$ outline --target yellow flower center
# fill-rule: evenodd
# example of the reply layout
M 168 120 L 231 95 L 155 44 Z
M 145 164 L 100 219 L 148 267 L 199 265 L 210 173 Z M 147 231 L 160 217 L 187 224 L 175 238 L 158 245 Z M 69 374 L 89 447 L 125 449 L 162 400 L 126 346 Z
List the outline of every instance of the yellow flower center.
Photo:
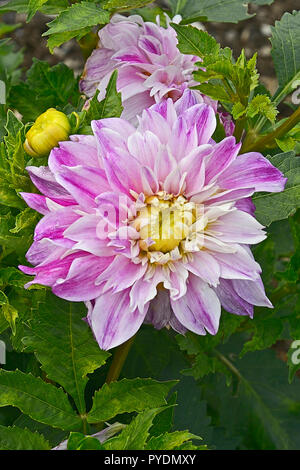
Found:
M 134 220 L 133 225 L 140 234 L 140 248 L 144 251 L 159 251 L 163 253 L 168 253 L 180 245 L 181 241 L 185 239 L 189 234 L 191 225 L 195 222 L 195 204 L 187 201 L 183 196 L 175 197 L 160 191 L 157 195 L 146 198 L 146 206 L 139 211 L 138 217 Z

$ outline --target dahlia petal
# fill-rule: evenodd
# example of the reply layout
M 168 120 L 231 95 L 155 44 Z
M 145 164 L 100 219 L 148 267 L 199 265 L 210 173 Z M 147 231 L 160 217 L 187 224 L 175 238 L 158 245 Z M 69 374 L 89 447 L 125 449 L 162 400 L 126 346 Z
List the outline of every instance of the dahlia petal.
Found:
M 131 289 L 130 294 L 130 305 L 132 310 L 138 309 L 140 312 L 144 312 L 145 307 L 150 301 L 154 299 L 157 293 L 157 286 L 165 280 L 165 277 L 160 268 L 157 268 L 153 277 L 149 279 L 142 278 L 135 282 Z
M 287 179 L 283 177 L 282 173 L 276 168 L 264 157 L 260 153 L 252 152 L 247 154 L 239 155 L 227 170 L 226 169 L 218 179 L 218 183 L 222 188 L 227 189 L 247 188 L 254 187 L 256 191 L 281 192 L 284 189 Z
M 187 110 L 181 115 L 185 120 L 187 124 L 188 128 L 192 128 L 196 124 L 197 131 L 198 137 L 198 145 L 207 144 L 211 138 L 215 130 L 216 126 L 216 119 L 215 114 L 213 108 L 205 104 L 198 104 Z
M 76 167 L 80 165 L 95 168 L 99 168 L 99 161 L 98 157 L 97 148 L 93 145 L 87 145 L 86 141 L 85 143 L 70 141 L 66 141 L 64 142 L 60 142 L 59 148 L 53 148 L 50 154 L 48 162 L 50 170 L 55 174 L 60 171 L 61 167 Z
M 98 48 L 93 51 L 91 55 L 88 59 L 86 63 L 84 72 L 82 78 L 79 83 L 80 91 L 85 94 L 89 97 L 92 97 L 95 93 L 100 80 L 102 77 L 111 72 L 111 71 L 114 66 L 114 61 L 111 60 L 113 55 L 113 51 L 109 49 L 103 48 Z
M 74 260 L 78 257 L 83 255 L 79 253 L 75 253 L 68 256 L 62 259 L 57 259 L 41 266 L 37 266 L 33 268 L 25 266 L 19 266 L 19 269 L 26 274 L 35 275 L 34 280 L 27 283 L 24 287 L 27 288 L 33 284 L 39 284 L 52 287 L 56 282 L 58 278 L 63 277 L 67 275 L 71 265 Z
M 188 127 L 186 122 L 183 117 L 179 117 L 173 126 L 171 136 L 168 144 L 171 152 L 177 161 L 179 161 L 187 155 L 194 149 L 197 147 L 198 139 L 197 131 L 196 126 Z
M 59 238 L 54 240 L 48 238 L 44 238 L 38 241 L 34 241 L 28 250 L 26 254 L 26 258 L 28 262 L 35 266 L 48 263 L 59 259 L 63 257 L 68 250 L 74 246 L 74 242 L 63 238 Z
M 185 111 L 197 104 L 199 104 L 203 102 L 203 100 L 201 96 L 201 94 L 189 89 L 186 89 L 183 94 L 181 98 L 175 102 L 175 107 L 178 116 L 182 115 Z
M 248 213 L 253 216 L 254 216 L 256 209 L 256 207 L 251 198 L 252 197 L 248 197 L 237 201 L 235 205 L 237 209 Z
M 201 145 L 188 154 L 187 156 L 180 161 L 179 166 L 180 170 L 182 174 L 186 173 L 187 175 L 185 180 L 186 182 L 185 194 L 190 197 L 194 194 L 198 193 L 202 188 L 204 184 L 205 178 L 205 168 L 204 161 L 205 157 L 211 153 L 212 147 L 211 145 Z M 191 168 L 193 169 L 191 172 Z
M 150 108 L 144 110 L 140 121 L 138 129 L 141 133 L 145 133 L 146 131 L 150 131 L 156 135 L 159 139 L 162 144 L 167 144 L 171 135 L 171 128 L 169 124 L 165 118 L 159 113 Z
M 164 289 L 159 289 L 155 298 L 151 302 L 147 314 L 145 318 L 145 323 L 153 324 L 154 327 L 159 330 L 168 325 L 171 318 L 173 314 L 171 307 L 170 300 L 168 292 Z
M 201 278 L 205 282 L 214 286 L 216 286 L 218 283 L 220 275 L 220 268 L 218 263 L 215 258 L 205 251 L 201 251 L 193 254 L 193 260 L 188 262 L 185 267 L 193 274 Z
M 164 287 L 170 291 L 170 296 L 174 301 L 185 295 L 187 290 L 187 280 L 189 274 L 187 270 L 181 263 L 176 266 L 176 271 L 170 271 L 169 277 L 164 282 Z
M 43 194 L 48 197 L 52 197 L 60 199 L 64 201 L 73 201 L 75 202 L 71 195 L 57 182 L 54 176 L 49 167 L 40 166 L 40 167 L 30 166 L 26 168 L 33 183 L 40 191 Z
M 64 167 L 62 166 L 56 174 L 57 181 L 64 187 L 65 187 L 74 198 L 80 206 L 82 206 L 86 209 L 91 209 L 97 206 L 95 200 L 98 195 L 111 189 L 106 177 L 105 170 L 81 166 L 73 167 Z
M 241 143 L 237 144 L 234 137 L 227 137 L 219 143 L 213 147 L 213 151 L 208 159 L 206 163 L 206 174 L 205 183 L 208 184 L 213 180 L 217 178 L 224 171 L 229 167 L 236 158 L 238 154 L 241 147 Z
M 29 207 L 44 215 L 48 213 L 49 209 L 47 205 L 46 198 L 45 196 L 33 193 L 30 193 L 20 192 L 21 197 L 22 197 Z
M 219 298 L 224 309 L 230 313 L 244 316 L 248 316 L 253 319 L 253 313 L 254 309 L 252 305 L 243 299 L 239 296 L 234 288 L 233 283 L 231 280 L 224 279 L 220 279 L 220 282 L 218 286 L 215 290 Z
M 147 265 L 135 264 L 130 260 L 128 258 L 121 255 L 117 255 L 113 261 L 108 267 L 96 280 L 96 285 L 103 285 L 105 282 L 105 290 L 113 289 L 114 292 L 119 292 L 126 289 L 131 286 L 144 275 L 147 269 Z
M 43 238 L 49 238 L 51 239 L 62 238 L 65 230 L 74 222 L 80 217 L 71 207 L 67 207 L 61 209 L 54 212 L 51 212 L 44 216 L 38 223 L 35 229 L 34 240 L 37 241 Z
M 217 233 L 218 240 L 231 243 L 254 244 L 261 242 L 266 238 L 266 234 L 262 229 L 264 228 L 255 218 L 243 211 L 235 210 L 221 217 L 216 221 L 210 224 L 210 228 L 209 229 L 211 233 Z
M 128 290 L 118 293 L 108 292 L 97 298 L 90 318 L 91 326 L 97 341 L 101 349 L 106 350 L 113 348 L 123 343 L 133 336 L 137 332 L 144 320 L 146 313 L 142 314 L 136 309 L 132 311 L 129 306 L 129 288 Z
M 221 311 L 220 301 L 214 291 L 206 283 L 202 281 L 196 276 L 190 275 L 186 295 L 175 301 L 171 299 L 171 304 L 174 314 L 183 326 L 196 333 L 204 336 L 206 333 L 205 329 L 211 334 L 216 334 L 218 330 Z
M 260 278 L 254 281 L 240 280 L 233 280 L 232 283 L 235 290 L 240 297 L 245 300 L 251 304 L 258 306 L 272 308 L 273 306 L 269 299 L 266 296 L 263 284 Z
M 258 279 L 261 269 L 258 263 L 255 262 L 252 256 L 249 255 L 245 249 L 238 245 L 235 246 L 236 250 L 235 253 L 211 253 L 214 257 L 220 266 L 221 272 L 221 277 L 227 279 L 237 279 L 254 280 Z
M 85 256 L 74 260 L 71 265 L 67 276 L 57 276 L 56 281 L 52 288 L 54 294 L 66 300 L 75 301 L 85 301 L 94 299 L 100 295 L 102 288 L 94 283 L 96 279 L 109 265 L 113 261 L 113 257 L 99 257 L 88 254 Z

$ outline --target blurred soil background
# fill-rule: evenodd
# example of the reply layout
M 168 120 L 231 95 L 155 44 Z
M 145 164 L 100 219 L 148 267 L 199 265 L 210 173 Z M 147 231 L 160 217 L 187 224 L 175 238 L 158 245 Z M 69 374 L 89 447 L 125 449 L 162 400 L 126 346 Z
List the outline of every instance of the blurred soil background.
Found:
M 271 45 L 269 39 L 271 32 L 271 25 L 274 25 L 275 21 L 280 19 L 285 12 L 291 12 L 299 8 L 299 0 L 275 0 L 272 5 L 267 6 L 249 5 L 249 13 L 254 13 L 257 15 L 238 24 L 224 23 L 206 23 L 205 26 L 208 32 L 214 36 L 221 44 L 223 47 L 228 46 L 233 49 L 236 58 L 243 47 L 246 51 L 247 57 L 251 57 L 255 52 L 258 52 L 258 68 L 263 82 L 269 88 L 271 92 L 275 91 L 277 85 L 271 55 Z M 41 36 L 47 29 L 46 23 L 53 19 L 37 13 L 29 24 L 27 24 L 25 15 L 10 13 L 6 13 L 0 20 L 12 24 L 20 22 L 22 26 L 16 30 L 11 35 L 19 47 L 23 48 L 25 54 L 24 63 L 24 70 L 28 69 L 32 62 L 32 58 L 35 57 L 41 60 L 46 60 L 52 65 L 57 63 L 63 61 L 70 67 L 74 69 L 76 73 L 80 74 L 82 70 L 84 62 L 80 49 L 75 41 L 70 41 L 57 49 L 53 55 L 48 50 L 46 44 L 46 39 Z M 0 4 L 6 3 L 6 0 L 0 0 Z

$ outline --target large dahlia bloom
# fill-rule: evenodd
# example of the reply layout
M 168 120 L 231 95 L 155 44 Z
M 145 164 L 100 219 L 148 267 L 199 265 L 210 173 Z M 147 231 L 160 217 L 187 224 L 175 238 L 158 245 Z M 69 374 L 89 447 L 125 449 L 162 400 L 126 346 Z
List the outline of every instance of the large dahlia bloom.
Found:
M 152 22 L 146 22 L 138 15 L 127 17 L 115 14 L 109 24 L 99 31 L 99 47 L 95 49 L 87 61 L 80 85 L 80 90 L 89 97 L 93 97 L 98 87 L 99 93 L 98 98 L 100 102 L 105 96 L 105 91 L 113 70 L 118 69 L 118 76 L 117 89 L 121 92 L 124 109 L 122 117 L 127 120 L 136 122 L 136 115 L 141 114 L 143 110 L 164 99 L 170 97 L 175 101 L 181 97 L 185 89 L 198 83 L 193 80 L 192 72 L 198 68 L 194 64 L 201 59 L 195 56 L 181 54 L 177 47 L 177 38 L 175 30 L 168 24 L 166 28 Z M 216 111 L 217 103 L 207 97 L 201 97 L 200 92 L 194 91 L 199 101 L 205 101 L 214 106 Z
M 186 91 L 181 99 L 175 103 L 170 99 L 143 111 L 137 130 L 126 121 L 117 118 L 92 121 L 93 136 L 72 136 L 72 141 L 63 142 L 51 152 L 48 167 L 28 167 L 32 180 L 42 194 L 22 193 L 27 204 L 44 215 L 35 230 L 34 241 L 27 254 L 27 260 L 36 267 L 21 266 L 22 271 L 36 277 L 26 285 L 37 283 L 50 286 L 55 295 L 71 301 L 86 301 L 88 308 L 87 319 L 101 348 L 108 349 L 117 346 L 135 334 L 143 322 L 151 323 L 157 328 L 169 326 L 181 333 L 190 330 L 200 335 L 217 333 L 222 305 L 228 312 L 253 317 L 253 305 L 270 307 L 260 276 L 261 270 L 252 255 L 249 245 L 258 243 L 266 237 L 262 225 L 255 220 L 250 196 L 256 191 L 278 192 L 284 188 L 285 180 L 278 169 L 259 153 L 239 154 L 240 147 L 231 136 L 216 144 L 211 138 L 216 126 L 215 112 L 208 104 L 196 104 L 192 92 Z

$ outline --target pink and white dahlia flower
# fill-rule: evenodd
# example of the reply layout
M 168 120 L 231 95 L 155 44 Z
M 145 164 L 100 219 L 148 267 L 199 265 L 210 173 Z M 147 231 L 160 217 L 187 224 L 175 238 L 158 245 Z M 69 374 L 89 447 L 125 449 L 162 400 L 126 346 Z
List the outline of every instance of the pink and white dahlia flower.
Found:
M 286 181 L 280 171 L 258 152 L 239 155 L 240 144 L 236 144 L 234 137 L 228 137 L 216 144 L 211 138 L 216 126 L 215 112 L 209 105 L 196 103 L 192 92 L 186 91 L 181 99 L 175 103 L 170 99 L 144 110 L 137 129 L 123 119 L 105 119 L 91 122 L 94 136 L 72 136 L 71 141 L 63 142 L 51 152 L 48 167 L 28 167 L 32 181 L 42 194 L 22 193 L 28 205 L 44 215 L 35 230 L 34 241 L 27 254 L 27 260 L 36 267 L 20 266 L 22 271 L 36 277 L 26 285 L 37 283 L 50 286 L 55 295 L 71 301 L 86 301 L 88 308 L 87 319 L 101 348 L 108 349 L 119 345 L 135 334 L 143 322 L 151 323 L 157 328 L 170 326 L 180 333 L 190 330 L 200 335 L 215 334 L 218 329 L 222 305 L 228 312 L 253 317 L 253 305 L 270 307 L 260 276 L 261 270 L 252 255 L 249 245 L 260 243 L 266 236 L 261 225 L 253 216 L 254 207 L 250 197 L 256 191 L 278 192 L 283 190 Z
M 93 96 L 98 88 L 100 92 L 98 96 L 99 102 L 104 98 L 107 85 L 113 71 L 118 68 L 118 76 L 117 89 L 121 92 L 124 109 L 123 118 L 135 123 L 136 115 L 141 114 L 144 109 L 169 97 L 175 101 L 181 97 L 185 89 L 198 83 L 193 80 L 192 72 L 197 69 L 195 62 L 199 61 L 199 57 L 181 54 L 177 47 L 177 38 L 175 30 L 168 24 L 166 28 L 152 22 L 146 22 L 138 15 L 127 17 L 115 15 L 109 24 L 99 31 L 100 45 L 91 55 L 87 61 L 80 85 L 81 91 L 89 97 Z M 195 91 L 200 101 L 205 101 L 216 108 L 217 103 Z

